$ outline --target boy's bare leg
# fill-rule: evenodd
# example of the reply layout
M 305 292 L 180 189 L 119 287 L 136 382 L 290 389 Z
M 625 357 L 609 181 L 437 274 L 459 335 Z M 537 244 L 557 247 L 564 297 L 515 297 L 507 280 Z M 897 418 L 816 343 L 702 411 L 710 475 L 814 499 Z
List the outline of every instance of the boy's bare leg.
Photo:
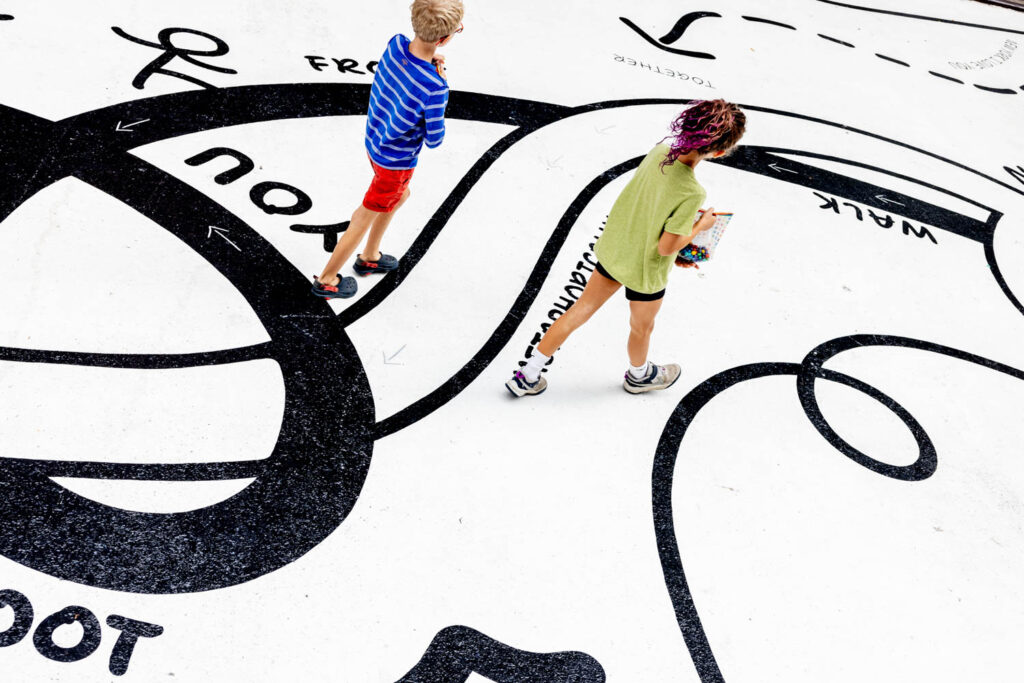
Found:
M 381 258 L 380 247 L 380 243 L 385 232 L 389 226 L 394 214 L 398 211 L 410 196 L 410 191 L 407 187 L 400 200 L 390 212 L 376 214 L 372 224 L 366 246 L 359 257 L 366 261 L 376 261 Z
M 388 214 L 380 214 L 360 205 L 353 214 L 349 226 L 338 242 L 327 264 L 318 279 L 323 284 L 334 286 L 338 281 L 337 273 L 357 248 L 367 230 L 375 221 L 376 217 L 390 215 Z

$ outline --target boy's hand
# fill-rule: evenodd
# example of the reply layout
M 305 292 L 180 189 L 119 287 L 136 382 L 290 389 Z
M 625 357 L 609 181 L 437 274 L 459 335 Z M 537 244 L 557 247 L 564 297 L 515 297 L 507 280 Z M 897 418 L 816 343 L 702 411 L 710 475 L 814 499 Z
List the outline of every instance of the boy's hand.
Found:
M 696 234 L 710 229 L 715 223 L 717 218 L 714 214 L 714 208 L 712 207 L 705 211 L 701 217 L 699 218 L 694 227 L 693 234 Z
M 444 55 L 439 54 L 435 54 L 435 55 L 432 61 L 436 68 L 438 75 L 447 80 L 446 74 L 445 59 Z

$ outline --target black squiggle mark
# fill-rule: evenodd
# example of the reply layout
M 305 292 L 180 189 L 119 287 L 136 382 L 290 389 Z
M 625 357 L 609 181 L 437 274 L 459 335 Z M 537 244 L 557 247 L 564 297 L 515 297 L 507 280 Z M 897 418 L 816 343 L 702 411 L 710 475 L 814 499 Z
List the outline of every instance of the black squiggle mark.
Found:
M 876 57 L 880 58 L 889 62 L 901 65 L 905 67 L 908 67 L 912 66 L 908 63 L 882 54 L 876 53 Z
M 748 16 L 743 15 L 743 19 L 751 22 L 762 23 L 792 30 L 797 30 L 795 26 L 772 20 L 763 18 Z
M 651 44 L 661 50 L 678 55 L 702 59 L 716 60 L 715 55 L 709 53 L 685 50 L 671 47 L 667 45 L 677 41 L 694 21 L 707 17 L 719 17 L 723 16 L 713 12 L 693 12 L 682 17 L 668 33 L 659 41 L 648 34 L 628 18 L 620 17 L 621 21 Z
M 452 377 L 428 395 L 378 423 L 376 429 L 376 438 L 381 438 L 413 424 L 451 400 L 480 375 L 507 344 L 534 302 L 549 272 L 552 260 L 551 256 L 560 250 L 581 213 L 595 196 L 611 182 L 623 174 L 637 168 L 644 157 L 636 157 L 610 169 L 593 180 L 577 197 L 563 215 L 540 255 L 522 290 L 508 313 L 479 351 Z
M 862 11 L 927 21 L 937 22 L 995 31 L 1024 35 L 1024 31 L 986 25 L 970 23 L 947 19 L 906 13 L 869 7 L 854 5 L 836 1 L 837 0 L 817 0 L 826 4 Z
M 978 84 L 974 84 L 974 88 L 975 87 L 981 90 L 998 94 L 1016 95 L 1017 91 L 1009 88 L 999 88 L 986 86 Z
M 936 77 L 950 81 L 960 84 L 964 84 L 964 81 L 955 78 L 950 76 L 933 71 L 929 71 L 928 73 Z
M 961 350 L 911 338 L 879 335 L 855 335 L 829 341 L 812 350 L 801 363 L 761 363 L 739 366 L 717 374 L 700 384 L 682 399 L 666 424 L 656 451 L 652 474 L 652 506 L 659 553 L 667 589 L 674 607 L 677 621 L 702 683 L 724 683 L 724 679 L 703 626 L 686 577 L 675 531 L 672 494 L 675 469 L 683 438 L 698 413 L 714 398 L 729 388 L 750 380 L 776 376 L 796 376 L 798 397 L 809 421 L 828 442 L 852 461 L 879 475 L 903 481 L 921 481 L 931 476 L 939 464 L 934 445 L 921 425 L 904 407 L 874 387 L 844 374 L 824 369 L 823 364 L 837 355 L 854 348 L 875 347 L 909 348 L 931 352 L 966 361 L 1024 380 L 1024 371 Z M 910 430 L 918 445 L 918 458 L 910 465 L 898 466 L 879 461 L 853 447 L 835 432 L 819 409 L 815 394 L 815 384 L 818 379 L 839 383 L 859 391 L 876 400 L 893 412 Z
M 147 80 L 154 75 L 165 75 L 180 79 L 208 89 L 213 89 L 217 87 L 189 75 L 163 68 L 176 58 L 205 69 L 227 74 L 237 74 L 237 70 L 207 64 L 194 58 L 198 56 L 209 57 L 220 57 L 230 52 L 227 43 L 218 37 L 198 30 L 183 28 L 166 28 L 159 31 L 157 43 L 132 36 L 119 27 L 111 27 L 115 34 L 131 42 L 164 51 L 164 54 L 158 57 L 140 71 L 131 84 L 137 89 L 144 89 Z M 202 37 L 214 42 L 214 49 L 202 50 L 180 47 L 174 44 L 174 36 L 178 34 L 188 34 Z
M 854 44 L 823 34 L 818 33 L 818 36 L 823 39 L 838 44 L 851 48 L 855 48 Z
M 464 683 L 470 675 L 476 673 L 498 683 L 605 683 L 605 671 L 595 659 L 581 652 L 564 652 L 549 654 L 538 654 L 515 649 L 468 627 L 454 626 L 443 629 L 435 636 L 420 662 L 396 683 Z

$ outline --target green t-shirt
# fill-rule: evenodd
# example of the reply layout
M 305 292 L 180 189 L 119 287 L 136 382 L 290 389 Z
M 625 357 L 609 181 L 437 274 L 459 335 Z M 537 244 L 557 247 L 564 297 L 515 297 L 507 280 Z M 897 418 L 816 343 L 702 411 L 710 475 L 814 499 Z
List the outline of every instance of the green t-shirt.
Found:
M 663 256 L 658 253 L 658 242 L 663 231 L 679 235 L 690 235 L 697 213 L 706 198 L 706 191 L 697 181 L 692 168 L 679 161 L 662 169 L 660 165 L 671 148 L 665 144 L 658 144 L 645 158 L 612 207 L 603 233 L 595 245 L 595 253 L 599 262 L 612 277 L 629 289 L 642 293 L 652 294 L 664 290 L 676 256 Z

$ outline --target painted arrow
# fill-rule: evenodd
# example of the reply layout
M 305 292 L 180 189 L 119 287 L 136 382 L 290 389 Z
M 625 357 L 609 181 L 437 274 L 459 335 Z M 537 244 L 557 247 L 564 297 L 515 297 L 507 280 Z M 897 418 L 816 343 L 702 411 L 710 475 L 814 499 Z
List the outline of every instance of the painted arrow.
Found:
M 382 356 L 384 360 L 384 364 L 393 365 L 402 365 L 399 363 L 395 363 L 391 362 L 402 352 L 407 345 L 404 345 L 389 358 L 386 353 L 382 351 Z
M 798 174 L 798 172 L 789 169 L 783 168 L 774 163 L 773 163 L 768 166 L 777 172 L 786 172 L 794 174 Z
M 208 231 L 208 238 L 212 237 L 213 233 L 215 232 L 230 245 L 240 252 L 242 251 L 240 247 L 227 237 L 228 230 L 210 225 Z
M 876 199 L 887 204 L 894 204 L 900 206 L 906 206 L 903 204 L 889 199 L 882 195 L 875 195 Z
M 131 127 L 150 121 L 150 119 L 145 119 L 126 125 L 122 125 L 122 121 L 119 121 L 116 127 L 116 132 L 135 132 Z

